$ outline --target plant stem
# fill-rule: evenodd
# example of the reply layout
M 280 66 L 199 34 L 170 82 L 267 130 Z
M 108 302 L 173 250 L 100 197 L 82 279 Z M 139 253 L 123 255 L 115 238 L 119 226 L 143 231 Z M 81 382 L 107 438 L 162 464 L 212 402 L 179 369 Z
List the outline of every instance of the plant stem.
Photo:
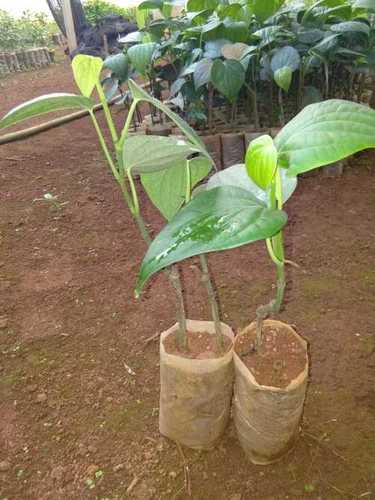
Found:
M 282 90 L 283 89 L 279 88 L 278 96 L 280 111 L 280 123 L 281 127 L 284 127 L 285 123 L 285 114 L 284 110 L 283 97 Z
M 262 345 L 262 329 L 263 321 L 271 314 L 275 314 L 279 312 L 283 302 L 286 283 L 285 276 L 285 257 L 282 231 L 281 231 L 270 239 L 266 240 L 267 249 L 271 259 L 276 266 L 277 272 L 277 289 L 276 298 L 272 300 L 267 304 L 259 307 L 256 312 L 257 317 L 256 324 L 256 347 L 257 351 L 261 351 Z M 271 186 L 270 197 L 270 208 L 275 209 L 282 210 L 283 202 L 282 182 L 279 169 L 276 170 L 275 178 Z
M 178 268 L 176 265 L 172 265 L 169 274 L 170 281 L 176 292 L 178 299 L 178 305 L 177 314 L 179 327 L 176 336 L 177 346 L 180 350 L 184 351 L 188 350 L 187 333 L 186 319 L 186 315 L 184 303 L 183 291 Z
M 104 113 L 111 135 L 113 143 L 116 144 L 118 140 L 118 136 L 116 128 L 110 111 L 109 108 L 103 89 L 99 81 L 96 85 L 97 93 L 98 91 L 99 98 L 103 106 L 103 109 Z
M 112 159 L 112 157 L 109 151 L 99 125 L 95 116 L 93 112 L 91 111 L 90 110 L 90 115 L 95 129 L 101 146 L 106 159 L 111 169 L 113 175 L 118 182 L 120 177 L 119 171 L 118 171 Z
M 220 319 L 218 302 L 217 301 L 215 292 L 209 271 L 206 257 L 203 253 L 200 256 L 200 262 L 202 274 L 202 281 L 206 288 L 211 309 L 212 317 L 214 321 L 216 338 L 217 346 L 219 352 L 224 352 L 225 345 L 224 342 L 224 338 Z
M 126 173 L 130 185 L 131 193 L 130 195 L 126 184 L 126 180 L 123 163 L 123 146 L 138 102 L 134 99 L 129 110 L 125 124 L 119 140 L 114 143 L 116 150 L 117 168 L 108 149 L 99 125 L 93 112 L 89 112 L 106 159 L 116 180 L 120 187 L 124 199 L 137 225 L 142 237 L 148 246 L 151 244 L 152 240 L 143 218 L 140 212 L 138 198 L 133 178 L 130 171 Z M 186 320 L 182 289 L 182 285 L 180 279 L 177 266 L 173 266 L 172 270 L 166 270 L 167 275 L 178 296 L 178 316 L 179 330 L 177 336 L 178 348 L 187 350 Z

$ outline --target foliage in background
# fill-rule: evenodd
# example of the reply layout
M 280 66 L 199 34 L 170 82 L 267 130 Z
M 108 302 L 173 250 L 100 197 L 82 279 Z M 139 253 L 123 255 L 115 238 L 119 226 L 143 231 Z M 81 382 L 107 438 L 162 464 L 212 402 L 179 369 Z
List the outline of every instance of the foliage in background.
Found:
M 130 20 L 135 20 L 136 14 L 136 8 L 124 8 L 105 0 L 86 0 L 83 4 L 83 8 L 87 19 L 91 24 L 95 25 L 105 16 L 112 14 L 119 15 Z
M 29 11 L 25 11 L 20 19 L 12 16 L 4 10 L 0 10 L 0 50 L 12 50 L 20 48 L 37 47 L 47 46 L 51 45 L 51 34 L 58 31 L 56 24 L 44 13 L 33 13 Z
M 169 101 L 180 110 L 181 115 L 195 125 L 210 124 L 214 107 L 228 108 L 228 121 L 235 119 L 237 107 L 242 107 L 255 127 L 282 124 L 307 104 L 335 97 L 359 101 L 367 78 L 374 73 L 375 65 L 375 0 L 320 0 L 313 2 L 275 0 L 268 2 L 261 0 L 245 0 L 213 2 L 209 0 L 189 0 L 184 11 L 177 17 L 170 17 L 171 1 L 147 0 L 138 7 L 139 11 L 152 10 L 158 14 L 157 19 L 150 20 L 145 27 L 123 39 L 124 49 L 131 67 L 151 81 L 160 98 L 160 79 L 164 88 L 170 90 Z

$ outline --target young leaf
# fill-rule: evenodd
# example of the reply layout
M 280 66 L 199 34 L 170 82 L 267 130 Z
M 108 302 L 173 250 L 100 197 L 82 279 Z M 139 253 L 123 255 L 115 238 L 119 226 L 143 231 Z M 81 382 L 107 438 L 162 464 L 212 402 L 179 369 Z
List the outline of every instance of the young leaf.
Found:
M 100 76 L 103 66 L 102 58 L 79 54 L 74 57 L 72 64 L 72 68 L 75 81 L 83 96 L 90 97 L 96 85 L 100 80 Z
M 185 135 L 191 143 L 195 145 L 203 155 L 210 159 L 210 157 L 206 149 L 204 144 L 200 138 L 197 134 L 186 122 L 170 109 L 170 108 L 151 96 L 140 87 L 131 79 L 128 81 L 129 89 L 130 89 L 134 99 L 138 101 L 144 101 L 148 102 L 152 104 L 158 109 L 159 109 L 173 121 Z
M 279 69 L 275 71 L 274 75 L 274 79 L 277 85 L 286 92 L 288 92 L 292 81 L 292 73 L 293 75 L 291 68 L 287 66 L 284 67 Z
M 94 102 L 89 98 L 72 94 L 64 93 L 51 93 L 28 101 L 12 109 L 4 116 L 0 122 L 0 129 L 14 125 L 26 119 L 33 118 L 46 113 L 67 109 L 81 109 L 89 111 L 94 107 Z
M 261 189 L 266 190 L 270 185 L 274 177 L 277 166 L 277 151 L 271 137 L 267 135 L 264 135 L 257 138 L 251 142 L 247 150 L 245 160 L 246 169 L 249 176 Z
M 153 42 L 148 43 L 144 43 L 135 45 L 129 48 L 127 53 L 133 66 L 141 75 L 145 75 L 148 68 L 151 64 L 152 60 L 157 44 Z
M 235 60 L 228 60 L 222 61 L 218 59 L 214 61 L 211 70 L 211 80 L 216 89 L 224 95 L 229 101 L 233 102 L 237 97 L 245 81 L 245 71 L 241 63 Z
M 287 215 L 282 211 L 269 209 L 259 202 L 251 193 L 239 188 L 229 186 L 216 188 L 198 193 L 187 206 L 183 208 L 153 241 L 143 261 L 138 279 L 137 291 L 140 292 L 146 281 L 151 275 L 172 264 L 193 256 L 205 253 L 239 247 L 248 243 L 272 237 L 280 231 L 287 221 Z
M 280 167 L 288 168 L 288 175 L 296 175 L 335 162 L 364 149 L 375 147 L 375 110 L 353 102 L 335 99 L 310 105 L 306 107 L 282 129 L 275 139 L 275 145 L 277 149 Z
M 245 164 L 237 164 L 216 173 L 210 177 L 204 189 L 212 189 L 221 186 L 232 186 L 244 189 L 251 193 L 261 202 L 269 206 L 270 204 L 270 195 L 269 190 L 264 190 L 256 185 L 249 177 Z M 287 175 L 288 171 L 285 169 L 280 169 L 282 187 L 283 203 L 287 202 L 294 192 L 297 186 L 297 177 L 289 176 Z
M 176 163 L 186 159 L 193 154 L 199 152 L 199 149 L 192 144 L 183 139 L 172 136 L 166 137 L 162 136 L 142 135 L 129 137 L 125 139 L 123 151 L 123 162 L 125 170 L 131 170 L 138 173 L 154 172 L 173 167 Z
M 173 218 L 184 203 L 187 187 L 187 176 L 186 161 L 182 160 L 170 168 L 157 172 L 141 175 L 141 181 L 143 186 L 151 200 L 161 213 L 168 221 Z M 207 176 L 212 167 L 211 162 L 206 158 L 198 157 L 189 161 L 190 171 L 190 184 L 191 190 L 200 181 Z

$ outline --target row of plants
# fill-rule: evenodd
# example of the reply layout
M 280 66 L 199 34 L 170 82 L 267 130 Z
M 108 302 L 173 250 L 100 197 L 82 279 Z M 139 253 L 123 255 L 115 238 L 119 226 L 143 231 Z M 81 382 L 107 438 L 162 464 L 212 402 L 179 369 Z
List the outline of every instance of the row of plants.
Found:
M 73 61 L 73 72 L 80 94 L 49 94 L 17 106 L 0 120 L 0 130 L 48 112 L 72 108 L 84 109 L 89 113 L 105 158 L 127 206 L 148 248 L 139 273 L 136 290 L 138 296 L 147 280 L 158 271 L 165 270 L 177 297 L 178 323 L 161 335 L 160 345 L 161 369 L 160 430 L 164 435 L 193 448 L 211 448 L 221 436 L 229 418 L 234 377 L 234 420 L 242 446 L 253 463 L 269 463 L 281 457 L 293 444 L 298 431 L 307 385 L 308 364 L 306 343 L 288 325 L 265 318 L 277 314 L 282 304 L 285 286 L 285 255 L 282 230 L 287 222 L 285 204 L 295 191 L 300 174 L 337 161 L 366 148 L 375 147 L 375 111 L 360 104 L 337 99 L 309 105 L 282 129 L 274 140 L 266 134 L 250 143 L 244 162 L 208 177 L 213 163 L 197 133 L 168 107 L 148 94 L 131 79 L 128 83 L 133 98 L 122 130 L 118 131 L 112 118 L 102 83 L 104 65 L 102 59 L 79 55 Z M 269 255 L 277 270 L 277 296 L 264 306 L 260 305 L 256 314 L 243 308 L 246 318 L 254 314 L 256 321 L 235 338 L 230 328 L 220 321 L 219 310 L 208 267 L 206 254 L 246 245 L 263 239 Z M 187 321 L 177 263 L 194 256 L 199 256 L 202 280 L 206 286 L 213 322 Z M 278 338 L 289 338 L 299 352 L 300 369 L 285 380 L 281 380 L 278 373 L 289 362 L 288 358 L 273 360 L 274 378 L 267 384 L 257 378 L 246 362 L 257 360 L 260 366 L 267 362 L 267 344 L 272 336 L 277 344 Z M 166 114 L 180 130 L 183 137 L 160 137 L 129 134 L 130 124 L 138 105 L 145 101 Z M 168 223 L 152 241 L 142 213 L 138 191 L 141 184 Z M 102 104 L 111 142 L 109 146 L 94 113 L 94 89 Z M 209 339 L 208 349 L 195 351 L 197 336 Z
M 230 121 L 235 122 L 238 110 L 246 115 L 255 127 L 284 124 L 287 118 L 293 116 L 307 104 L 335 97 L 359 101 L 367 78 L 373 74 L 375 59 L 374 51 L 375 29 L 374 21 L 375 3 L 371 0 L 319 0 L 309 5 L 302 2 L 247 0 L 213 2 L 209 0 L 188 0 L 185 11 L 178 17 L 170 17 L 172 1 L 146 0 L 138 7 L 138 11 L 158 11 L 159 19 L 149 21 L 142 29 L 123 38 L 124 50 L 121 82 L 137 74 L 150 81 L 155 96 L 159 98 L 163 89 L 169 89 L 168 98 L 186 120 L 197 127 L 212 128 L 215 109 L 222 108 Z
M 57 25 L 45 13 L 34 13 L 30 11 L 25 11 L 21 17 L 14 17 L 4 10 L 0 10 L 0 50 L 13 50 L 21 48 L 41 47 L 52 46 L 52 34 L 58 31 Z

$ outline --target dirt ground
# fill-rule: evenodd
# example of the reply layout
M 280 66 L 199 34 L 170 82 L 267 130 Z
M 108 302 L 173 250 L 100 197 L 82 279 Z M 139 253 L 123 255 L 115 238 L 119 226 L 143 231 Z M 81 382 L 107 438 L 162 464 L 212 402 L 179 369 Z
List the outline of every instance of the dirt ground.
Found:
M 279 318 L 293 324 L 310 343 L 311 372 L 301 436 L 294 450 L 279 463 L 265 467 L 251 465 L 245 458 L 231 424 L 217 449 L 210 452 L 183 451 L 184 459 L 175 446 L 158 434 L 158 342 L 144 340 L 174 324 L 175 304 L 172 292 L 162 273 L 152 280 L 141 300 L 135 300 L 133 291 L 136 275 L 145 248 L 102 159 L 94 133 L 87 118 L 24 141 L 1 146 L 0 350 L 0 500 L 157 499 L 188 499 L 184 482 L 184 460 L 188 466 L 192 496 L 194 500 L 375 499 L 375 309 L 374 305 L 375 287 L 375 153 L 358 155 L 340 178 L 309 177 L 301 180 L 295 197 L 286 205 L 290 220 L 286 233 L 288 258 L 300 264 L 300 269 L 289 268 L 286 306 Z M 255 307 L 269 300 L 275 275 L 262 243 L 208 257 L 220 298 L 223 319 L 237 331 L 254 319 Z M 38 72 L 19 74 L 1 81 L 0 114 L 22 101 L 48 92 L 75 90 L 67 62 Z M 182 266 L 190 318 L 209 319 L 205 293 L 199 282 L 197 261 L 193 259 Z M 162 225 L 162 220 L 142 194 L 145 217 L 156 232 Z M 63 206 L 54 209 L 41 199 L 46 192 L 57 196 Z

